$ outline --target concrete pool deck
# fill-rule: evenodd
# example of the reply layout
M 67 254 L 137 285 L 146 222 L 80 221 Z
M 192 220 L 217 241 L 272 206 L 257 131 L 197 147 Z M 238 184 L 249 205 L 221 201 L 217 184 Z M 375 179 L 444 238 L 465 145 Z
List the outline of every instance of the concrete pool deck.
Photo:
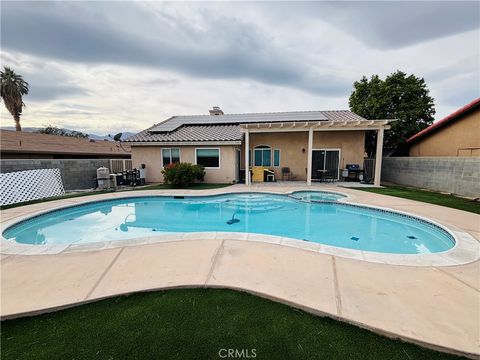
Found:
M 228 233 L 209 233 L 201 236 L 192 234 L 168 241 L 135 244 L 134 240 L 114 248 L 77 245 L 77 249 L 60 253 L 31 256 L 1 253 L 1 317 L 8 318 L 47 311 L 130 292 L 178 287 L 225 287 L 246 291 L 300 308 L 313 313 L 343 320 L 391 337 L 396 337 L 433 348 L 474 357 L 480 355 L 480 261 L 456 266 L 404 266 L 375 263 L 288 246 L 288 241 L 276 241 L 269 236 Z M 480 241 L 480 215 L 409 200 L 328 185 L 305 186 L 280 184 L 272 185 L 263 184 L 250 186 L 240 185 L 212 190 L 178 190 L 136 191 L 134 195 L 171 194 L 186 194 L 205 195 L 236 191 L 261 191 L 284 192 L 303 189 L 335 191 L 347 194 L 352 198 L 352 202 L 384 207 L 430 218 L 439 223 L 468 233 Z M 18 219 L 36 212 L 93 200 L 123 197 L 126 193 L 111 193 L 42 203 L 1 211 L 2 222 Z

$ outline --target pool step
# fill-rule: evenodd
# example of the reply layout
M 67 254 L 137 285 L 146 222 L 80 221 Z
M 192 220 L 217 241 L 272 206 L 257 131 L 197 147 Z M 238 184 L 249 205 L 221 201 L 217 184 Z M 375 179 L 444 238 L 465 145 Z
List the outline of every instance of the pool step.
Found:
M 268 204 L 238 204 L 224 203 L 222 204 L 221 205 L 222 209 L 225 209 L 237 211 L 242 211 L 259 212 L 275 210 L 282 208 L 283 208 L 283 205 L 275 204 L 276 205 Z

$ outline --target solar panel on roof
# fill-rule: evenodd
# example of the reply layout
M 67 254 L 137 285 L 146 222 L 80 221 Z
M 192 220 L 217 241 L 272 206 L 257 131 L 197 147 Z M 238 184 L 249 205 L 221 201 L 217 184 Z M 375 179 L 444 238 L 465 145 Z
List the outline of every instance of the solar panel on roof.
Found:
M 217 124 L 234 124 L 249 123 L 270 122 L 315 121 L 326 121 L 330 119 L 321 111 L 305 111 L 303 112 L 292 112 L 270 113 L 235 114 L 217 115 L 204 115 L 182 116 L 176 116 L 171 118 L 151 129 L 150 132 L 170 132 L 185 124 L 192 125 Z

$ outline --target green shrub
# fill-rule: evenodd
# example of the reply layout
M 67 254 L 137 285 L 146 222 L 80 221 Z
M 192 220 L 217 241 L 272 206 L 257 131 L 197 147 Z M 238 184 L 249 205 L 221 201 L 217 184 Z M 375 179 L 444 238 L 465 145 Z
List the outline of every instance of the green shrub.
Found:
M 162 172 L 164 178 L 164 182 L 168 184 L 172 184 L 176 186 L 182 187 L 186 187 L 191 185 L 195 182 L 203 182 L 204 180 L 205 172 L 203 167 L 199 165 L 195 165 L 188 163 L 176 163 L 165 166 Z

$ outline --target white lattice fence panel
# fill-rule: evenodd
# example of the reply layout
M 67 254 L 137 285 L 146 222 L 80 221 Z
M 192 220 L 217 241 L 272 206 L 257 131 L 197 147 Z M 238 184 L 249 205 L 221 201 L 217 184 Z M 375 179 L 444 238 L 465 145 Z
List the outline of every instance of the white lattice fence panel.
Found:
M 124 163 L 122 159 L 111 159 L 110 162 L 110 169 L 112 173 L 116 173 L 123 172 L 124 170 Z
M 39 169 L 37 170 L 30 170 L 7 173 L 0 174 L 0 205 L 5 205 L 22 202 L 57 196 L 65 194 L 60 169 Z
M 131 170 L 133 169 L 132 160 L 130 159 L 110 159 L 110 169 L 112 173 L 117 173 L 122 172 L 127 170 Z

